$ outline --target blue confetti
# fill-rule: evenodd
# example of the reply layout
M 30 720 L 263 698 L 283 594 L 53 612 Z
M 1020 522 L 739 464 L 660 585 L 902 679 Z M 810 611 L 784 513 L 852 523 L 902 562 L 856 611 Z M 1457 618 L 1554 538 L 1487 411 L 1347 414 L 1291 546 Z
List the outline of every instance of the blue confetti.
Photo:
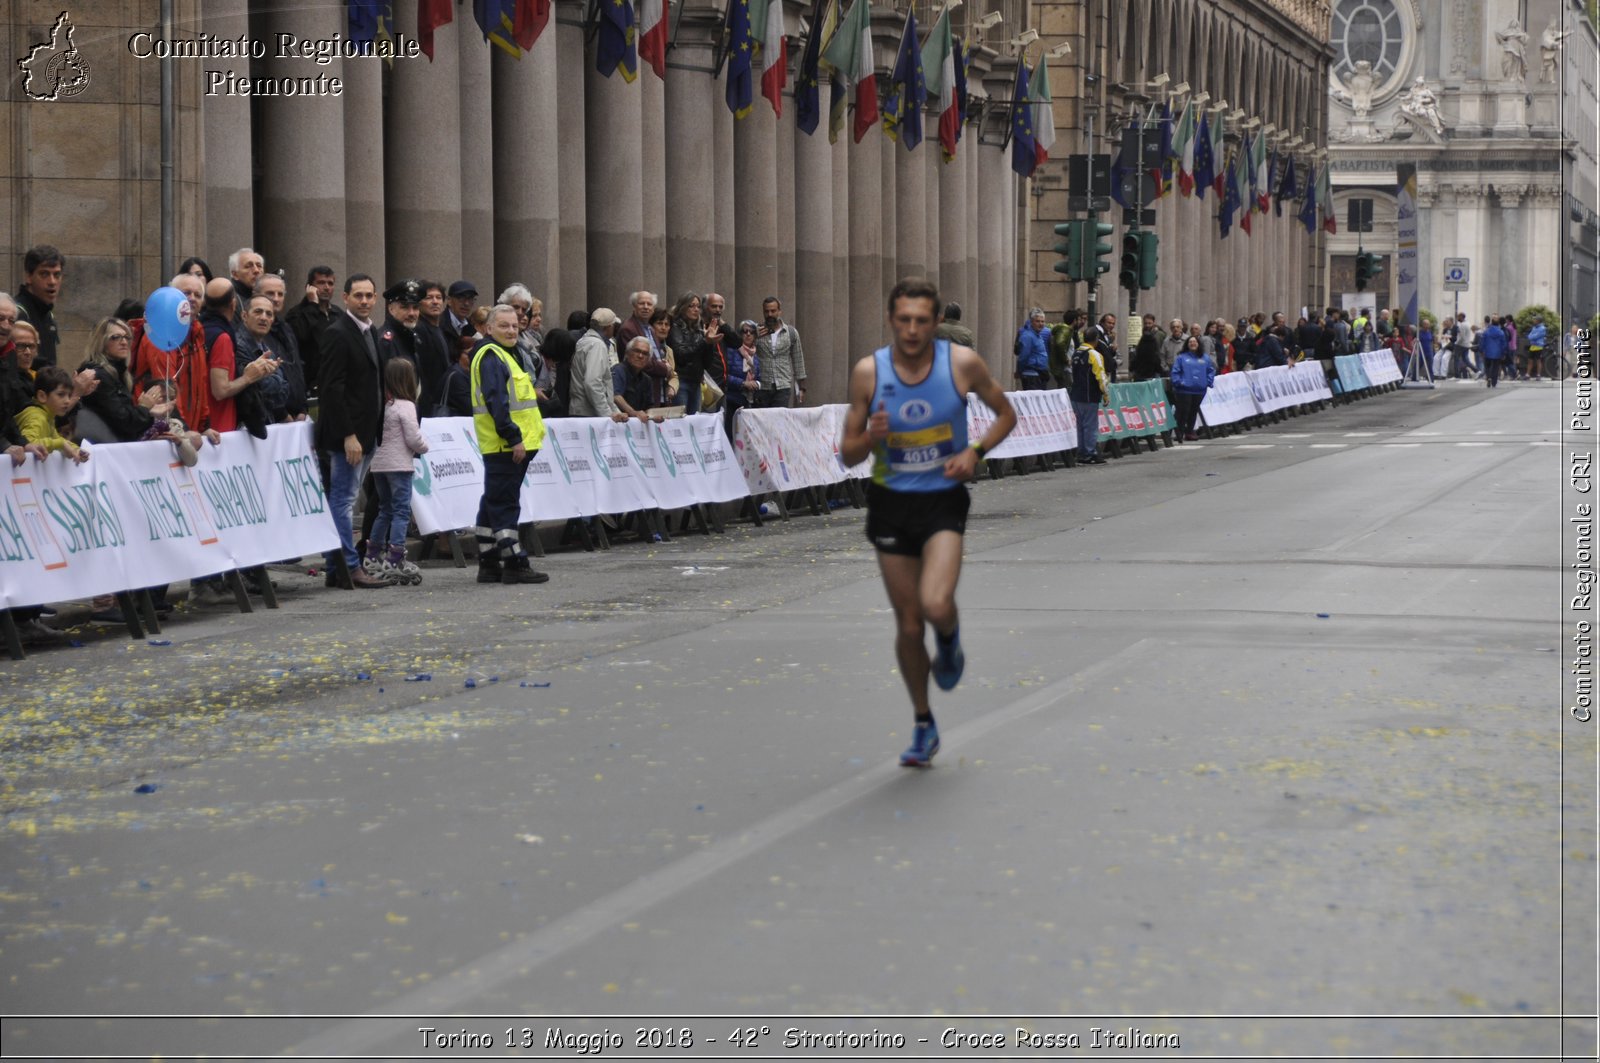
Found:
M 418 673 L 405 678 L 404 682 L 416 682 L 431 681 L 433 677 L 430 673 Z
M 134 792 L 140 794 L 148 794 L 156 792 L 160 788 L 158 784 L 150 783 L 143 783 L 136 787 Z
M 1316 617 L 1320 619 L 1326 619 L 1330 618 L 1330 614 L 1326 613 L 1317 613 Z
M 160 640 L 152 639 L 147 641 L 149 645 L 157 647 L 170 647 L 172 644 L 171 640 Z
M 471 689 L 476 687 L 476 681 L 472 678 L 467 678 L 464 683 L 465 688 Z
M 363 671 L 356 674 L 356 679 L 359 681 L 370 681 L 372 678 L 371 674 Z

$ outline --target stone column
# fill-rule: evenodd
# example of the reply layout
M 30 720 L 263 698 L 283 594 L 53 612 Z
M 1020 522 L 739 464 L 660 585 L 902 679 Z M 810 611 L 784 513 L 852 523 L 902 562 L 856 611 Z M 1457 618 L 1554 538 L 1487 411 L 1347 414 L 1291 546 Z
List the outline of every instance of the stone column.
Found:
M 347 220 L 347 260 L 350 271 L 365 271 L 374 277 L 381 288 L 389 283 L 385 236 L 385 213 L 383 79 L 383 59 L 366 57 L 344 60 L 344 180 Z
M 1498 252 L 1499 285 L 1491 290 L 1498 294 L 1493 307 L 1500 311 L 1513 312 L 1529 302 L 1527 294 L 1531 286 L 1526 268 L 1528 251 L 1524 245 L 1525 231 L 1524 204 L 1531 189 L 1521 184 L 1495 184 L 1494 189 L 1500 208 L 1500 236 Z
M 968 224 L 969 211 L 967 182 L 968 158 L 978 151 L 976 134 L 965 138 L 958 146 L 957 156 L 950 163 L 941 165 L 937 199 L 940 216 L 939 284 L 946 301 L 954 300 L 962 305 L 964 314 L 969 312 L 970 296 L 967 288 Z
M 390 97 L 384 115 L 386 131 L 385 190 L 387 263 L 395 276 L 431 279 L 447 285 L 462 275 L 460 228 L 461 188 L 458 178 L 461 140 L 460 124 L 453 120 L 428 121 L 426 115 L 444 115 L 453 118 L 459 111 L 459 54 L 451 27 L 442 27 L 436 34 L 434 59 L 430 62 L 425 56 L 396 62 L 390 80 Z M 416 26 L 417 0 L 398 0 L 395 6 L 396 26 Z
M 499 285 L 520 282 L 546 304 L 546 328 L 565 325 L 554 318 L 561 306 L 560 265 L 563 251 L 560 230 L 561 190 L 556 26 L 548 24 L 532 48 L 519 59 L 496 47 L 491 61 L 494 86 L 492 112 L 497 141 L 493 196 L 495 228 L 495 272 Z
M 593 309 L 588 283 L 586 146 L 587 140 L 584 70 L 590 62 L 584 42 L 583 19 L 585 8 L 584 0 L 556 0 L 553 23 L 545 32 L 555 34 L 555 81 L 557 108 L 557 153 L 560 255 L 557 271 L 561 299 L 555 314 L 546 299 L 546 327 L 563 325 L 569 311 Z
M 896 279 L 911 275 L 925 276 L 927 272 L 926 216 L 927 164 L 922 156 L 929 150 L 926 138 L 914 151 L 907 152 L 902 144 L 895 147 L 896 195 L 894 207 L 896 219 Z
M 738 302 L 729 302 L 730 317 L 757 318 L 760 309 L 759 300 L 771 292 L 776 280 L 777 234 L 777 124 L 768 101 L 757 95 L 752 112 L 734 124 L 734 191 L 735 247 Z
M 796 172 L 797 136 L 803 137 L 796 128 L 794 118 L 795 100 L 786 94 L 784 110 L 776 125 L 776 154 L 775 189 L 776 251 L 770 289 L 761 295 L 776 294 L 787 309 L 794 300 L 797 277 L 797 220 L 796 216 L 797 176 Z
M 873 128 L 858 148 L 872 148 L 874 139 L 880 158 L 880 181 L 878 185 L 877 205 L 882 217 L 882 245 L 879 284 L 879 294 L 885 297 L 899 279 L 900 271 L 898 228 L 898 157 L 905 151 L 897 142 L 881 134 L 881 128 Z M 887 91 L 880 78 L 880 101 L 887 101 Z
M 924 224 L 924 274 L 938 287 L 941 282 L 942 211 L 939 189 L 948 166 L 944 161 L 942 150 L 935 136 L 926 146 L 924 154 L 925 172 L 923 196 Z M 931 120 L 937 123 L 937 114 Z
M 849 292 L 849 354 L 852 359 L 863 357 L 885 343 L 886 331 L 883 297 L 888 293 L 883 284 L 885 249 L 881 189 L 883 181 L 881 148 L 873 141 L 878 132 L 872 129 L 860 144 L 851 144 L 849 150 L 849 187 L 852 193 L 848 199 Z M 847 128 L 840 139 L 851 136 Z
M 202 109 L 202 151 L 205 162 L 205 253 L 208 257 L 228 253 L 243 246 L 254 246 L 253 180 L 251 150 L 251 102 L 248 96 L 219 95 L 206 98 Z M 205 5 L 201 29 L 212 37 L 235 40 L 249 35 L 247 0 L 213 0 Z M 249 59 L 219 59 L 206 61 L 207 69 L 234 73 L 241 79 L 249 78 Z M 274 261 L 267 263 L 270 268 L 284 267 L 290 275 L 309 267 L 296 262 Z M 179 261 L 187 255 L 179 248 Z M 290 292 L 296 290 L 291 275 Z
M 982 126 L 993 146 L 984 146 L 977 152 L 978 178 L 974 187 L 982 191 L 978 196 L 977 240 L 978 248 L 978 310 L 972 324 L 987 362 L 1003 388 L 1011 388 L 1015 374 L 1011 338 L 1017 328 L 1015 302 L 1017 266 L 1015 256 L 1015 190 L 1019 180 L 1009 166 L 1009 147 L 999 147 L 1011 118 L 1008 107 L 1016 71 L 1016 58 L 997 58 L 983 80 L 991 103 L 984 115 Z
M 830 145 L 832 193 L 831 230 L 834 288 L 832 339 L 837 363 L 848 369 L 862 353 L 853 347 L 851 326 L 854 304 L 850 296 L 851 274 L 850 190 L 851 186 L 850 142 L 851 136 L 848 126 L 840 133 L 837 143 Z M 819 401 L 832 402 L 844 401 L 846 386 L 841 382 L 829 393 L 819 392 Z
M 809 401 L 816 403 L 844 401 L 848 368 L 847 353 L 836 344 L 832 332 L 841 301 L 835 295 L 834 216 L 844 205 L 834 201 L 833 146 L 827 142 L 825 119 L 812 136 L 792 130 L 795 162 L 793 208 L 784 212 L 792 229 L 795 277 L 793 293 L 783 295 L 788 316 L 800 330 L 806 347 Z
M 343 278 L 353 265 L 346 255 L 346 203 L 343 100 L 330 95 L 264 100 L 260 112 L 262 122 L 263 196 L 258 248 L 269 262 L 281 262 L 303 271 L 313 264 L 328 264 Z M 345 31 L 344 7 L 331 4 L 304 7 L 286 4 L 265 13 L 268 34 L 289 33 L 303 39 L 323 39 Z M 306 76 L 304 60 L 268 58 L 261 65 L 263 75 L 279 77 Z M 326 67 L 317 67 L 318 73 L 344 79 L 344 60 L 335 57 Z
M 492 111 L 488 104 L 492 91 L 490 44 L 486 43 L 469 7 L 458 7 L 452 27 L 456 32 L 459 62 L 459 96 L 457 113 L 461 131 L 461 149 L 459 167 L 462 204 L 459 224 L 462 248 L 462 276 L 477 285 L 480 305 L 491 304 L 503 281 L 495 275 L 494 191 L 493 162 L 494 156 Z M 436 35 L 436 48 L 449 33 L 442 28 Z M 455 278 L 440 278 L 447 285 Z
M 724 295 L 726 302 L 726 320 L 736 324 L 738 319 L 739 277 L 736 249 L 735 170 L 735 119 L 725 104 L 725 80 L 715 81 L 718 104 L 714 107 L 711 130 L 713 147 L 712 176 L 716 207 L 713 218 L 715 231 L 713 289 Z
M 642 186 L 642 257 L 636 272 L 640 286 L 657 294 L 657 303 L 669 305 L 674 297 L 665 293 L 667 284 L 666 211 L 667 201 L 666 178 L 667 135 L 664 81 L 641 59 L 639 75 L 635 87 L 639 91 L 641 112 L 640 152 L 638 157 Z
M 638 83 L 628 84 L 617 71 L 607 78 L 594 68 L 591 53 L 585 53 L 586 115 L 587 142 L 585 172 L 587 184 L 588 289 L 591 310 L 604 305 L 625 318 L 630 311 L 627 298 L 643 282 L 643 182 L 640 150 L 642 92 Z
M 703 3 L 685 8 L 667 61 L 669 71 L 665 86 L 665 123 L 669 143 L 664 166 L 666 198 L 665 218 L 667 297 L 672 300 L 689 288 L 704 295 L 718 282 L 715 264 L 715 218 L 727 205 L 717 199 L 714 172 L 719 168 L 714 127 L 718 113 L 728 115 L 722 98 L 723 82 L 711 78 L 714 39 L 720 28 L 721 9 Z

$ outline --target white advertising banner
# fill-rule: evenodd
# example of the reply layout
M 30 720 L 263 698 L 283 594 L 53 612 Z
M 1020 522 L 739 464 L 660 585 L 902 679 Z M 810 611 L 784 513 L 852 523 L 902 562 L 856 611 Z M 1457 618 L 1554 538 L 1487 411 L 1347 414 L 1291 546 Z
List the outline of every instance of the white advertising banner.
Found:
M 1313 360 L 1307 360 L 1288 366 L 1292 385 L 1300 395 L 1302 404 L 1323 400 L 1332 400 L 1333 395 L 1321 362 Z
M 1206 426 L 1215 427 L 1238 422 L 1256 416 L 1261 412 L 1256 404 L 1248 377 L 1248 372 L 1234 372 L 1216 376 L 1212 389 L 1208 389 L 1202 401 L 1199 412 Z
M 747 492 L 717 414 L 704 414 L 647 424 L 634 420 L 619 424 L 605 418 L 563 418 L 546 421 L 546 442 L 530 463 L 520 497 L 522 521 L 559 520 L 652 508 L 671 509 L 744 497 Z M 470 418 L 426 418 L 420 423 L 430 450 L 415 460 L 413 514 L 423 535 L 474 526 L 483 489 L 483 465 Z
M 849 477 L 839 455 L 844 406 L 823 407 L 741 409 L 736 417 L 733 444 L 739 465 L 751 495 L 831 485 Z
M 1393 354 L 1387 349 L 1360 352 L 1359 356 L 1370 383 L 1375 387 L 1402 380 L 1402 374 Z
M 1260 370 L 1248 370 L 1243 374 L 1248 381 L 1255 403 L 1264 414 L 1297 405 L 1303 401 L 1291 385 L 1289 366 L 1271 366 Z
M 89 446 L 90 461 L 78 466 L 56 455 L 43 462 L 32 459 L 0 472 L 0 606 L 9 607 L 83 598 L 186 579 L 331 549 L 339 542 L 324 498 L 309 422 L 271 427 L 264 441 L 241 431 L 224 434 L 221 446 L 202 446 L 197 464 L 189 469 L 176 460 L 173 446 L 166 442 Z
M 1043 391 L 1006 392 L 1007 397 L 1018 415 L 1018 426 L 1001 444 L 987 455 L 992 459 L 1002 459 L 1077 450 L 1077 428 L 1068 392 L 1062 389 Z M 976 395 L 968 394 L 968 424 L 969 440 L 977 441 L 994 422 L 994 413 Z

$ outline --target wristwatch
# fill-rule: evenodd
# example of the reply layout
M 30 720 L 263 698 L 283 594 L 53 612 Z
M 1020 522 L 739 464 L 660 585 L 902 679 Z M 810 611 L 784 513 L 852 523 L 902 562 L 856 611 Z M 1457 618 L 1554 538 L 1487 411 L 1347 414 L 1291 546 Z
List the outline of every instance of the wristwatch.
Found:
M 970 444 L 971 449 L 975 452 L 978 459 L 983 460 L 988 450 L 979 441 L 975 441 Z

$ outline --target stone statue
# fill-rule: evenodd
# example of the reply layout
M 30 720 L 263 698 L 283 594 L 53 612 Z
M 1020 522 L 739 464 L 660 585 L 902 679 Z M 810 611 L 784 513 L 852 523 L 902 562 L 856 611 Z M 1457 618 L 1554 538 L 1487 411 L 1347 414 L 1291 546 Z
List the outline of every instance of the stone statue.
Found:
M 1558 79 L 1559 51 L 1564 41 L 1570 34 L 1571 30 L 1562 31 L 1558 29 L 1560 21 L 1558 17 L 1550 23 L 1541 36 L 1540 45 L 1542 64 L 1541 83 L 1555 83 Z
M 1330 87 L 1334 98 L 1346 101 L 1352 107 L 1356 122 L 1365 122 L 1370 114 L 1377 79 L 1373 73 L 1370 61 L 1360 60 L 1354 64 L 1354 68 L 1347 81 L 1342 84 L 1331 68 L 1329 73 Z
M 1442 120 L 1438 110 L 1438 101 L 1436 96 L 1426 85 L 1423 76 L 1418 76 L 1412 86 L 1401 95 L 1400 109 L 1402 113 L 1430 126 L 1436 135 L 1442 137 L 1444 132 Z
M 1505 30 L 1496 32 L 1495 37 L 1503 49 L 1502 62 L 1502 77 L 1508 79 L 1526 80 L 1527 75 L 1524 47 L 1529 35 L 1522 29 L 1519 19 L 1513 17 Z

